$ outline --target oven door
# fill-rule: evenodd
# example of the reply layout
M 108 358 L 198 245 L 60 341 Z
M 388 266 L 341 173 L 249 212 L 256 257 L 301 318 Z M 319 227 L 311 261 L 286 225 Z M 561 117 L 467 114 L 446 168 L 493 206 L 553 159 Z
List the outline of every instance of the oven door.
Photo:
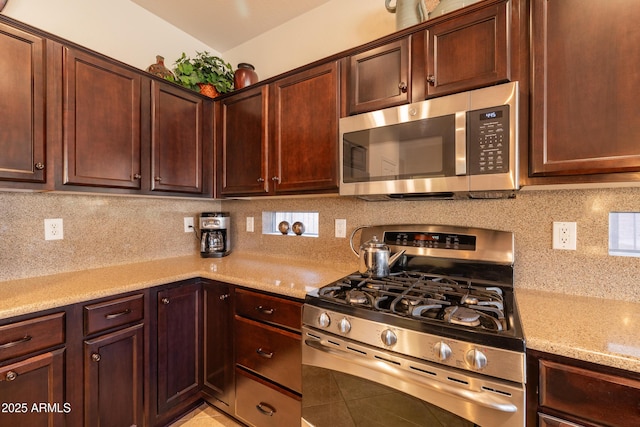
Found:
M 326 427 L 347 426 L 439 426 L 525 427 L 525 396 L 524 385 L 456 370 L 422 360 L 410 358 L 350 341 L 303 325 L 302 373 L 303 377 L 302 390 L 302 426 Z

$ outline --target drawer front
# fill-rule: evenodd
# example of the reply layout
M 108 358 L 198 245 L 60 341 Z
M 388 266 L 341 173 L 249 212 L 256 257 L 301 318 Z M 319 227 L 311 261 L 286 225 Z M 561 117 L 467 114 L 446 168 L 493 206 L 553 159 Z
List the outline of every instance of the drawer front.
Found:
M 140 294 L 84 306 L 84 319 L 85 335 L 89 335 L 101 331 L 135 322 L 142 320 L 144 316 L 143 307 L 143 295 Z
M 59 345 L 65 343 L 65 313 L 62 312 L 10 324 L 0 327 L 0 361 L 10 359 Z
M 301 317 L 302 305 L 301 303 L 267 295 L 265 295 L 241 289 L 236 289 L 236 313 L 242 316 L 262 321 L 280 325 L 297 330 L 301 330 Z
M 301 392 L 301 337 L 297 334 L 236 316 L 235 321 L 236 351 L 236 362 L 241 365 L 257 373 L 297 392 Z
M 299 426 L 301 422 L 301 401 L 299 397 L 253 378 L 242 370 L 236 369 L 236 415 L 243 421 L 251 426 L 270 427 Z
M 563 412 L 584 420 L 609 426 L 630 426 L 629 420 L 640 420 L 640 381 L 630 378 L 626 378 L 598 372 L 545 360 L 539 360 L 540 375 L 539 396 L 541 406 Z

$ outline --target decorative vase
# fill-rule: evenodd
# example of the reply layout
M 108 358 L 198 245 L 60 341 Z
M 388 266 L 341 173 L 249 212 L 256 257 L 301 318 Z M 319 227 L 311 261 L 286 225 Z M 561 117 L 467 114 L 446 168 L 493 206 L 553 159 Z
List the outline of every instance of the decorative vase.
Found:
M 174 77 L 173 73 L 164 65 L 164 57 L 157 54 L 156 59 L 156 63 L 149 66 L 146 71 L 158 77 L 165 79 L 168 77 Z
M 215 87 L 211 84 L 207 84 L 199 83 L 197 84 L 200 90 L 200 93 L 211 98 L 216 98 L 219 94 L 219 93 Z
M 256 72 L 254 67 L 250 64 L 246 63 L 239 63 L 238 67 L 234 73 L 234 89 L 240 89 L 246 87 L 250 85 L 258 82 L 258 76 Z

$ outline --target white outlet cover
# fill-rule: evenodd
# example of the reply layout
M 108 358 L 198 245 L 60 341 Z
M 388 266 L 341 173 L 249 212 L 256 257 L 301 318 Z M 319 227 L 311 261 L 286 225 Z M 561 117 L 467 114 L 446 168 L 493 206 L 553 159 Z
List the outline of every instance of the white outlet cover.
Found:
M 246 231 L 249 232 L 254 232 L 254 217 L 246 217 Z
M 44 222 L 45 235 L 44 236 L 45 240 L 61 240 L 64 238 L 63 231 L 63 221 L 60 217 L 55 219 L 45 219 Z
M 566 250 L 577 250 L 577 222 L 553 222 L 553 241 L 552 245 L 553 249 Z

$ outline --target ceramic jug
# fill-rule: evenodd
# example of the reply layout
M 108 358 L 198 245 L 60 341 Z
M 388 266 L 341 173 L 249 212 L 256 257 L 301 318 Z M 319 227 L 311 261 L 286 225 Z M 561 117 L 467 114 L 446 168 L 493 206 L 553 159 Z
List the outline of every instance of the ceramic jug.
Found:
M 396 14 L 396 30 L 398 30 L 421 23 L 426 20 L 427 16 L 424 0 L 396 0 L 395 6 L 391 6 L 391 0 L 385 0 L 385 6 L 388 11 Z

